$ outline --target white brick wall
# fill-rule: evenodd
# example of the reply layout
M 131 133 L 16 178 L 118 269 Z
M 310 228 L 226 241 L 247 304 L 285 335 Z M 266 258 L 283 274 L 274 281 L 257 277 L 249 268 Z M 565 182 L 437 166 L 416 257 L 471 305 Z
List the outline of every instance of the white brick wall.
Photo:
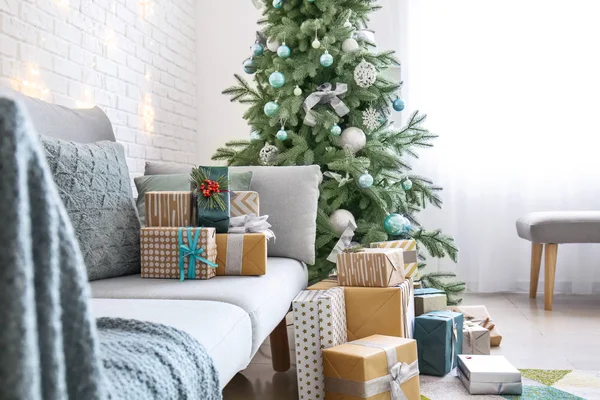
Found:
M 196 38 L 194 0 L 0 0 L 0 86 L 7 86 L 45 100 L 70 107 L 86 107 L 97 105 L 106 112 L 113 125 L 117 139 L 126 147 L 127 161 L 132 177 L 143 174 L 145 160 L 179 164 L 197 164 L 198 140 L 196 133 Z

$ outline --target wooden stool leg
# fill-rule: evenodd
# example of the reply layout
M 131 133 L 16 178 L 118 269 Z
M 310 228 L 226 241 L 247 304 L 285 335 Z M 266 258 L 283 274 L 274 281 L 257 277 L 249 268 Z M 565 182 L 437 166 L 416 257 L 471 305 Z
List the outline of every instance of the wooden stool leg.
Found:
M 544 298 L 545 310 L 550 311 L 552 310 L 553 298 L 554 287 L 555 283 L 555 278 L 557 255 L 558 244 L 545 244 L 545 283 Z
M 288 339 L 286 318 L 284 317 L 283 319 L 273 331 L 270 335 L 270 339 L 272 358 L 272 365 L 274 370 L 278 372 L 285 372 L 289 370 L 290 366 L 290 359 Z
M 539 243 L 532 243 L 531 256 L 531 261 L 530 284 L 530 298 L 535 299 L 536 297 L 538 285 L 542 254 L 543 248 L 543 244 Z

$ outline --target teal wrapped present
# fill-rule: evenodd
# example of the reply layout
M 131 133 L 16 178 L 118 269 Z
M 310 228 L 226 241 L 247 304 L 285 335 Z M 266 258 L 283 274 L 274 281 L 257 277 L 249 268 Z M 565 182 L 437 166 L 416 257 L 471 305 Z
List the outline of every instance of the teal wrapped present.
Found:
M 197 227 L 215 227 L 217 233 L 228 233 L 229 226 L 230 212 L 229 173 L 228 167 L 197 167 L 192 170 L 191 177 L 197 208 Z
M 456 367 L 458 354 L 462 353 L 462 334 L 464 318 L 462 314 L 450 311 L 436 311 L 421 315 L 415 318 L 414 338 L 417 340 L 418 352 L 419 368 L 422 374 L 426 375 L 443 376 L 449 373 L 452 369 Z

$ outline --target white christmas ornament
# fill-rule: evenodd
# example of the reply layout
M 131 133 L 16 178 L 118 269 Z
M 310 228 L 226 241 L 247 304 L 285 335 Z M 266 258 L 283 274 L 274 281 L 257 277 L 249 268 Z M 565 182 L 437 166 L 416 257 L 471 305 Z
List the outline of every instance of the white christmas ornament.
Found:
M 280 43 L 276 38 L 268 38 L 267 41 L 267 48 L 272 52 L 277 52 L 277 51 L 281 44 Z
M 360 129 L 355 127 L 350 127 L 345 129 L 342 133 L 340 137 L 341 147 L 350 150 L 353 154 L 361 150 L 365 147 L 366 143 L 366 136 L 364 132 Z
M 368 107 L 363 113 L 363 125 L 370 131 L 374 130 L 380 126 L 380 122 L 381 114 L 376 110 L 372 107 Z
M 359 45 L 357 41 L 353 38 L 348 38 L 343 42 L 342 46 L 342 50 L 347 53 L 351 53 L 356 51 L 359 50 Z
M 321 46 L 321 45 L 320 41 L 316 38 L 315 39 L 312 43 L 312 47 L 315 49 L 319 49 Z
M 332 213 L 329 219 L 331 225 L 333 229 L 336 234 L 341 235 L 348 227 L 350 223 L 356 225 L 355 219 L 351 212 L 347 210 L 343 209 L 338 209 Z
M 371 86 L 375 83 L 377 76 L 377 71 L 376 67 L 372 64 L 368 62 L 363 59 L 357 66 L 354 71 L 354 79 L 357 85 L 363 88 L 367 88 Z
M 259 154 L 259 158 L 262 164 L 267 165 L 271 165 L 275 163 L 277 156 L 279 151 L 277 147 L 273 145 L 267 144 L 261 150 Z

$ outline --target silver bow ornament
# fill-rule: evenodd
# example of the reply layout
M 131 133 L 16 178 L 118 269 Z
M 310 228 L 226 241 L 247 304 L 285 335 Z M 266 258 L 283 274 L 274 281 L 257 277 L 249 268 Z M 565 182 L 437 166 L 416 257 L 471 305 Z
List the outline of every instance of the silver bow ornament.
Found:
M 260 233 L 265 234 L 267 240 L 272 238 L 275 239 L 275 235 L 271 229 L 271 224 L 267 223 L 268 215 L 261 216 L 257 216 L 254 214 L 245 215 L 236 217 L 230 217 L 229 226 L 228 234 Z
M 337 255 L 342 252 L 347 248 L 352 247 L 353 244 L 352 239 L 354 235 L 354 231 L 358 228 L 354 221 L 349 221 L 347 227 L 343 232 L 340 238 L 327 258 L 328 261 L 335 263 L 337 263 Z
M 311 94 L 305 99 L 303 107 L 306 114 L 303 123 L 309 126 L 315 126 L 317 123 L 315 116 L 312 110 L 317 104 L 329 104 L 340 118 L 346 115 L 351 111 L 339 97 L 344 95 L 347 91 L 347 84 L 343 83 L 337 83 L 335 89 L 332 89 L 332 85 L 329 83 L 324 83 L 318 87 L 316 91 Z
M 390 369 L 391 385 L 391 400 L 406 400 L 407 398 L 400 386 L 414 377 L 419 376 L 418 360 L 410 364 L 398 362 Z

